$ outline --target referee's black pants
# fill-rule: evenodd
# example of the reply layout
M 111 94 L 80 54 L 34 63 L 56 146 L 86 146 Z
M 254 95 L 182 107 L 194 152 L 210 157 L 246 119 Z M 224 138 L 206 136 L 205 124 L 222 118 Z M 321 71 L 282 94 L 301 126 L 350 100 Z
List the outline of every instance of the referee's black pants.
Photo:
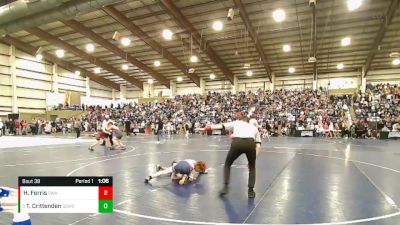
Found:
M 230 149 L 226 158 L 226 159 L 224 167 L 224 184 L 228 186 L 230 179 L 230 170 L 231 166 L 236 159 L 242 154 L 246 154 L 246 156 L 248 160 L 249 171 L 248 186 L 250 188 L 254 188 L 256 176 L 256 172 L 255 168 L 256 164 L 256 156 L 255 143 L 253 138 L 233 138 Z

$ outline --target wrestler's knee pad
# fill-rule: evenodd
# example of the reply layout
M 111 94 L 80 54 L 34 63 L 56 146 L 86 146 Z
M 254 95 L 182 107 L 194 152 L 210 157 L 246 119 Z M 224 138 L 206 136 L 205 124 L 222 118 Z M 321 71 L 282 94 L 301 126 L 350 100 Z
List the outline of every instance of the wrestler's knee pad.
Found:
M 32 225 L 29 214 L 25 213 L 14 213 L 14 216 L 12 225 Z
M 10 193 L 10 190 L 8 190 L 4 188 L 0 188 L 0 198 L 7 197 L 9 197 Z

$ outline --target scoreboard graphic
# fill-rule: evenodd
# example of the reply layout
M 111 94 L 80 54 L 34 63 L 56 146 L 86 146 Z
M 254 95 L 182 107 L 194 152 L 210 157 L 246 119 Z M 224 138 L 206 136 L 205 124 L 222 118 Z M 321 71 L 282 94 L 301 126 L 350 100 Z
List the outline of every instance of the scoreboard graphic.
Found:
M 18 212 L 23 213 L 113 213 L 113 181 L 112 177 L 18 177 Z

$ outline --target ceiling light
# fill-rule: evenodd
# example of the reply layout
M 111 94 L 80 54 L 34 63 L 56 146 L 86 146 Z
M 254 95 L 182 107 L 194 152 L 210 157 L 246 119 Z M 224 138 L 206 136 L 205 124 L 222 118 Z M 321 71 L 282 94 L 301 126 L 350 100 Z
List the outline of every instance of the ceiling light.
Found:
M 344 67 L 345 66 L 341 63 L 337 65 L 337 69 L 342 70 Z
M 223 28 L 223 23 L 221 21 L 217 20 L 218 21 L 214 21 L 212 26 L 215 31 L 221 31 Z
M 346 37 L 341 40 L 341 45 L 343 46 L 347 46 L 351 44 L 351 38 L 350 37 Z
M 99 74 L 101 71 L 102 70 L 98 67 L 97 67 L 94 69 L 94 73 Z
M 278 9 L 274 11 L 272 15 L 274 20 L 277 22 L 281 22 L 285 20 L 286 16 L 285 11 L 281 9 Z
M 177 77 L 177 81 L 180 82 L 184 81 L 183 80 L 183 78 L 181 77 Z
M 293 67 L 291 67 L 288 69 L 289 73 L 294 73 L 295 72 L 295 68 Z
M 79 76 L 81 73 L 78 69 L 76 72 L 75 70 L 75 75 Z
M 192 55 L 190 59 L 190 61 L 194 63 L 198 61 L 198 57 L 194 55 Z
M 290 52 L 291 50 L 291 46 L 287 44 L 283 45 L 283 51 L 286 52 Z
M 362 0 L 347 0 L 347 6 L 349 11 L 352 11 L 359 8 L 362 4 Z
M 153 79 L 148 79 L 147 83 L 148 81 L 148 84 L 153 84 L 154 83 Z
M 36 56 L 35 56 L 38 61 L 39 59 L 39 61 L 43 59 L 43 55 L 41 54 L 36 54 Z
M 127 64 L 123 64 L 122 67 L 123 70 L 128 70 L 129 66 Z
M 396 65 L 400 65 L 400 58 L 397 58 L 393 60 L 392 63 L 392 64 L 398 66 Z
M 59 50 L 55 50 L 57 51 L 55 52 L 57 57 L 60 58 L 64 57 L 65 53 L 66 52 L 62 49 L 57 49 Z
M 211 73 L 213 74 L 210 74 L 210 79 L 212 80 L 216 78 L 215 74 Z
M 253 74 L 254 73 L 250 70 L 249 69 L 246 73 L 247 76 L 252 76 Z
M 161 64 L 161 62 L 157 60 L 155 61 L 154 62 L 154 66 L 159 67 Z
M 131 44 L 131 40 L 127 37 L 125 37 L 121 39 L 121 44 L 124 46 L 129 46 Z
M 95 46 L 92 44 L 90 43 L 85 46 L 87 52 L 93 52 L 95 50 Z
M 164 39 L 169 40 L 171 40 L 173 35 L 173 32 L 172 31 L 168 29 L 164 29 L 162 33 L 162 34 L 164 38 Z

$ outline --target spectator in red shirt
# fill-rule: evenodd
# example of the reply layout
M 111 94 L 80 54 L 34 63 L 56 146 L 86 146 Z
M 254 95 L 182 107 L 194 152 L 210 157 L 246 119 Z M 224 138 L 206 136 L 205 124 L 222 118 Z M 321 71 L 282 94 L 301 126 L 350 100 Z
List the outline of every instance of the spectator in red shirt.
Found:
M 16 135 L 21 135 L 21 122 L 20 124 L 19 120 L 15 120 L 15 123 Z

